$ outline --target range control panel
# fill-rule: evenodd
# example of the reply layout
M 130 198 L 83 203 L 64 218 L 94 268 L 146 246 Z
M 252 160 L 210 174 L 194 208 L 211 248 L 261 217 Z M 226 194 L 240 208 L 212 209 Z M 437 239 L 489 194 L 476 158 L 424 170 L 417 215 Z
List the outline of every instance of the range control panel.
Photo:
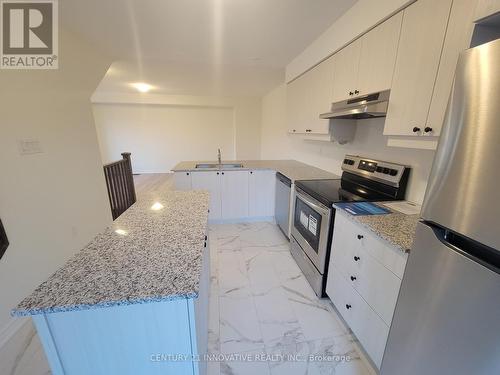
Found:
M 351 155 L 346 155 L 343 161 L 342 170 L 367 177 L 373 176 L 378 180 L 392 184 L 398 184 L 403 174 L 409 167 L 404 165 L 370 159 Z

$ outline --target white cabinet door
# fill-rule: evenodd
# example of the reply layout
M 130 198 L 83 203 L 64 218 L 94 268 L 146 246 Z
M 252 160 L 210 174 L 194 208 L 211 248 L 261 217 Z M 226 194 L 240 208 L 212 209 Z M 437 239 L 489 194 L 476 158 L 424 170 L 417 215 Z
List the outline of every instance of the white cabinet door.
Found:
M 191 172 L 180 171 L 178 172 L 174 172 L 174 181 L 175 189 L 178 190 L 191 190 L 192 183 L 190 182 L 192 181 L 191 176 Z
M 360 57 L 361 45 L 361 40 L 358 39 L 335 54 L 335 65 L 333 81 L 333 89 L 332 102 L 338 102 L 355 96 L 356 88 Z
M 396 58 L 401 27 L 403 16 L 403 12 L 401 11 L 364 35 L 361 39 L 361 48 L 359 66 L 359 70 L 356 87 L 360 95 L 364 95 L 384 90 L 391 88 L 392 80 Z
M 286 106 L 287 112 L 287 125 L 290 133 L 298 134 L 305 133 L 307 121 L 308 112 L 307 83 L 307 79 L 303 76 L 302 75 L 287 85 L 287 102 Z
M 192 172 L 191 176 L 192 178 L 192 190 L 206 190 L 210 192 L 210 206 L 209 219 L 221 219 L 221 191 L 220 172 L 212 171 L 200 171 L 198 172 Z
M 384 130 L 384 135 L 399 135 L 403 136 L 420 135 L 425 128 L 430 104 L 437 73 L 452 0 L 419 0 L 404 10 L 403 21 L 394 74 L 392 84 L 391 95 Z M 421 129 L 414 133 L 413 128 Z
M 500 0 L 479 0 L 475 13 L 474 20 L 477 21 L 487 17 L 496 13 L 500 12 Z
M 332 103 L 333 85 L 334 56 L 324 61 L 305 74 L 306 82 L 308 89 L 308 118 L 307 122 L 306 133 L 311 134 L 329 134 L 329 120 L 325 119 L 320 119 L 318 115 L 329 111 Z
M 248 171 L 222 171 L 221 175 L 222 219 L 229 219 L 246 218 L 249 214 L 248 206 L 249 198 L 249 175 Z
M 473 18 L 473 10 L 477 0 L 454 0 L 451 11 L 439 67 L 429 111 L 426 126 L 433 130 L 427 134 L 433 136 L 439 136 L 440 134 L 450 95 L 459 54 L 466 49 L 469 48 L 474 27 Z
M 252 217 L 273 217 L 274 215 L 276 178 L 276 172 L 272 170 L 257 170 L 255 171 L 249 171 L 249 216 Z

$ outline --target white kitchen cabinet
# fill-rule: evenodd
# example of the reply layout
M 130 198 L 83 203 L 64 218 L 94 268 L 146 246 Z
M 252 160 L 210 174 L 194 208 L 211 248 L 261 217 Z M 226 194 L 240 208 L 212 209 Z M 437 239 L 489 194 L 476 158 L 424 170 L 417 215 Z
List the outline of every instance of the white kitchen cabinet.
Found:
M 402 21 L 402 11 L 395 15 L 362 36 L 335 54 L 336 61 L 334 74 L 332 102 L 335 102 L 388 89 L 390 89 L 394 70 Z
M 353 221 L 346 213 L 337 210 L 336 214 L 326 290 L 327 294 L 346 321 L 376 365 L 380 365 L 395 307 L 407 258 L 407 254 L 385 242 L 360 224 Z
M 403 17 L 403 12 L 399 12 L 364 35 L 361 39 L 361 44 L 359 66 L 359 70 L 357 77 L 356 90 L 359 91 L 359 95 L 364 95 L 389 89 L 391 88 L 398 47 L 399 39 Z
M 201 171 L 197 172 L 193 172 L 191 175 L 192 179 L 192 190 L 205 190 L 209 191 L 210 195 L 209 218 L 213 220 L 221 219 L 222 215 L 221 200 L 221 183 L 220 178 L 221 176 L 219 171 Z
M 290 133 L 301 134 L 329 134 L 329 121 L 324 119 L 319 119 L 320 114 L 329 111 L 331 103 L 334 58 L 329 58 L 287 85 L 287 122 Z
M 330 111 L 332 101 L 333 83 L 333 74 L 335 61 L 334 57 L 331 57 L 324 61 L 305 74 L 306 84 L 308 89 L 307 98 L 306 119 L 307 119 L 305 132 L 309 134 L 329 134 L 329 120 L 319 118 L 320 114 Z
M 339 269 L 334 266 L 329 269 L 329 277 L 327 281 L 327 290 L 329 296 L 339 312 L 352 330 L 367 353 L 378 368 L 380 369 L 383 355 L 389 332 L 389 326 L 385 324 L 382 320 L 349 283 L 344 279 Z
M 333 78 L 333 85 L 332 102 L 338 102 L 349 98 L 355 95 L 359 65 L 361 50 L 361 40 L 358 39 L 353 42 L 342 49 L 335 54 L 335 66 Z
M 418 0 L 404 10 L 402 27 L 392 84 L 390 100 L 384 128 L 384 135 L 410 136 L 423 134 L 427 125 L 427 118 L 437 74 L 451 6 L 452 0 Z
M 500 0 L 479 0 L 479 1 L 476 8 L 474 16 L 474 21 L 478 21 L 494 14 L 500 12 Z
M 433 129 L 428 135 L 435 136 L 439 136 L 443 124 L 448 102 L 451 92 L 456 67 L 460 52 L 469 48 L 474 27 L 472 11 L 477 0 L 453 0 L 452 6 L 438 70 L 428 115 L 427 121 L 425 126 Z
M 307 90 L 307 81 L 304 75 L 287 84 L 287 99 L 286 103 L 287 113 L 287 123 L 289 133 L 298 134 L 305 133 L 307 126 L 307 119 L 308 113 L 307 109 L 308 105 Z
M 174 181 L 175 189 L 178 190 L 191 190 L 192 188 L 192 183 L 191 172 L 187 171 L 177 171 L 179 172 L 174 172 Z
M 221 171 L 221 206 L 222 218 L 227 220 L 246 218 L 249 216 L 249 174 L 246 170 L 243 171 Z
M 275 198 L 276 178 L 276 172 L 273 170 L 251 170 L 249 172 L 248 205 L 250 217 L 273 217 L 274 215 Z

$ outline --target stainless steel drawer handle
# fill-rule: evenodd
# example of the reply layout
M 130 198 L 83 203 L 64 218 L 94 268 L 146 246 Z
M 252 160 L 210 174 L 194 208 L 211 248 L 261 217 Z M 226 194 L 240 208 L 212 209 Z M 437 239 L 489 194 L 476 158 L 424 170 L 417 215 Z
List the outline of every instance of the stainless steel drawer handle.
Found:
M 347 308 L 348 310 L 352 308 L 353 307 L 349 304 L 344 305 L 346 306 L 346 310 Z
M 357 278 L 354 276 L 350 276 L 351 281 L 355 281 Z
M 354 260 L 357 261 L 361 260 L 360 259 L 360 257 L 356 256 L 354 256 Z
M 364 236 L 363 235 L 359 235 L 358 233 L 357 237 L 359 241 L 360 240 L 364 238 Z

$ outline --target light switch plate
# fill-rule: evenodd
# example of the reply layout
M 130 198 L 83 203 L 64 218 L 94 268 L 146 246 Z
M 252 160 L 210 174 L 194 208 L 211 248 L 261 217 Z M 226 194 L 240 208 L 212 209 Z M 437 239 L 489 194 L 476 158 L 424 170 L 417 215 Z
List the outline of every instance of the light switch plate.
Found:
M 38 139 L 28 138 L 30 139 L 26 139 L 18 140 L 18 146 L 20 155 L 27 155 L 34 154 L 43 153 L 43 150 L 40 143 Z

